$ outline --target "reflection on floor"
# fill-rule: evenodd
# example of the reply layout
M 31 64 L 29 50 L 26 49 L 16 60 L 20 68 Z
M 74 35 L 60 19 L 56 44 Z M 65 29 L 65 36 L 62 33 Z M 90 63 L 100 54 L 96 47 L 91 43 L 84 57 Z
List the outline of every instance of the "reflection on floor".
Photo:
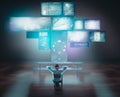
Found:
M 89 63 L 82 65 L 79 66 L 85 69 L 77 70 L 67 70 L 64 74 L 63 85 L 64 83 L 62 91 L 55 91 L 53 85 L 52 78 L 52 74 L 47 70 L 41 70 L 43 71 L 36 70 L 32 70 L 32 68 L 34 65 L 30 63 L 27 63 L 23 64 L 19 64 L 23 67 L 20 69 L 18 69 L 9 76 L 9 78 L 1 76 L 5 73 L 2 72 L 9 69 L 0 69 L 1 74 L 0 77 L 2 79 L 4 79 L 4 81 L 1 80 L 0 83 L 0 87 L 3 87 L 3 82 L 7 82 L 4 84 L 4 88 L 0 88 L 0 93 L 1 93 L 0 97 L 120 97 L 120 92 L 119 94 L 120 88 L 120 65 L 118 64 L 107 64 Z M 76 66 L 74 65 L 69 65 L 68 67 L 72 68 L 76 68 Z M 45 65 L 40 68 L 44 68 L 46 67 Z M 6 65 L 9 66 L 9 65 L 10 64 Z M 16 68 L 18 67 L 13 67 Z M 8 82 L 9 84 L 6 83 Z

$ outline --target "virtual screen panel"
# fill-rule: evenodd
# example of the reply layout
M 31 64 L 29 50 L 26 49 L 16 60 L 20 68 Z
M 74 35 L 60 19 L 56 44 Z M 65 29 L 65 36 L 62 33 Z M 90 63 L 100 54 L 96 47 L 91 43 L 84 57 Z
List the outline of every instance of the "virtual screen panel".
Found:
M 100 30 L 100 20 L 93 20 L 87 19 L 89 20 L 85 20 L 84 23 L 84 29 L 87 30 Z
M 67 35 L 68 39 L 68 42 L 89 42 L 89 32 L 87 31 L 68 31 L 68 37 Z
M 105 42 L 106 40 L 106 32 L 104 31 L 93 31 L 95 32 L 91 32 L 90 35 L 90 41 L 93 42 Z
M 72 22 L 74 22 L 72 17 L 53 17 L 52 26 L 52 30 L 73 30 L 73 27 L 74 23 Z
M 62 2 L 45 2 L 41 3 L 41 15 L 46 16 L 57 16 L 58 14 L 58 16 L 61 15 L 62 15 Z
M 66 62 L 67 60 L 67 31 L 53 31 L 51 34 L 51 61 L 54 62 Z
M 70 47 L 89 47 L 89 43 L 87 42 L 70 42 Z
M 63 2 L 63 15 L 68 16 L 74 16 L 74 3 L 72 2 Z
M 10 18 L 10 30 L 13 31 L 33 31 L 46 30 L 50 30 L 51 28 L 51 18 L 49 17 L 14 17 Z
M 80 19 L 75 19 L 74 22 L 74 30 L 83 30 L 84 28 L 84 21 Z
M 50 44 L 51 44 L 50 40 L 50 36 L 49 32 L 39 32 L 39 41 L 38 39 L 39 43 L 39 49 L 42 50 L 49 50 L 50 48 Z

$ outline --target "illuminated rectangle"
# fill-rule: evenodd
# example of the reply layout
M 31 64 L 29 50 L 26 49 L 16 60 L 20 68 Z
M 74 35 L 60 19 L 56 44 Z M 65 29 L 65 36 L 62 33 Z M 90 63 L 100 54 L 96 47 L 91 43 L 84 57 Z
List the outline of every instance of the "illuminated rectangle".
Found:
M 70 47 L 89 47 L 89 43 L 87 42 L 71 42 L 70 45 Z
M 41 15 L 46 16 L 55 16 L 58 15 L 56 16 L 62 15 L 62 2 L 42 2 L 41 5 Z
M 69 17 L 53 17 L 53 21 L 52 25 L 53 23 L 52 30 L 72 30 L 73 28 L 73 18 Z
M 100 30 L 100 20 L 85 20 L 84 24 L 85 30 Z
M 73 16 L 74 14 L 74 3 L 72 2 L 63 2 L 63 15 L 68 16 Z
M 38 40 L 39 36 L 39 32 L 31 31 L 30 31 L 26 33 L 26 38 L 37 38 Z
M 50 48 L 50 36 L 48 32 L 39 32 L 39 49 L 42 50 L 49 50 Z
M 54 62 L 67 62 L 67 31 L 52 31 L 51 36 L 51 61 Z
M 68 42 L 89 42 L 89 32 L 87 31 L 68 31 Z
M 105 42 L 106 40 L 106 32 L 104 31 L 93 31 L 95 32 L 90 32 L 90 41 L 93 42 Z
M 82 30 L 83 28 L 83 20 L 77 19 L 74 21 L 74 30 Z
M 14 17 L 10 18 L 10 30 L 13 31 L 33 31 L 46 30 L 50 30 L 51 28 L 51 18 L 49 17 Z

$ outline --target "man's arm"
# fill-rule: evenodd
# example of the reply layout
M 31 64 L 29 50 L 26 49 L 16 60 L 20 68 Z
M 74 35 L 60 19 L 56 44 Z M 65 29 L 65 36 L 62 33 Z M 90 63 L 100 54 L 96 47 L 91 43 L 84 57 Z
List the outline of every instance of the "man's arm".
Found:
M 67 69 L 66 65 L 65 67 L 63 67 L 62 71 L 61 69 L 62 73 Z
M 54 72 L 54 70 L 49 66 L 47 66 L 48 70 L 52 72 Z

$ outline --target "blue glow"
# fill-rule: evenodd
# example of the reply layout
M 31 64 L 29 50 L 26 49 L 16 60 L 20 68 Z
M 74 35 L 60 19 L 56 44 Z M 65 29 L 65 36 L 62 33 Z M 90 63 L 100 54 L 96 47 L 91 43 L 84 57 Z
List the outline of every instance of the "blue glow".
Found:
M 89 47 L 89 43 L 87 42 L 71 42 L 70 45 L 70 47 Z
M 66 17 L 68 15 L 73 16 L 74 14 L 74 3 L 72 2 L 64 2 L 63 5 L 63 13 Z
M 85 20 L 85 22 L 84 26 L 86 30 L 100 30 L 100 20 Z
M 48 32 L 39 32 L 39 49 L 42 50 L 49 50 L 50 48 L 50 36 Z
M 50 16 L 58 15 L 62 15 L 62 3 L 60 2 L 45 2 L 41 3 L 41 15 L 47 16 L 51 15 Z
M 89 35 L 88 31 L 68 31 L 68 42 L 89 42 Z
M 105 42 L 106 40 L 106 32 L 104 31 L 93 31 L 95 32 L 91 32 L 90 35 L 90 41 L 93 42 Z
M 38 40 L 39 36 L 39 32 L 31 31 L 30 31 L 26 33 L 26 38 L 37 38 Z
M 53 17 L 53 25 L 52 29 L 55 30 L 72 30 L 73 28 L 73 18 L 69 17 Z
M 50 30 L 51 28 L 51 18 L 49 17 L 14 17 L 10 18 L 10 30 L 15 31 L 33 31 L 46 30 Z
M 51 61 L 54 62 L 67 62 L 67 49 L 66 51 L 67 47 L 67 35 L 66 31 L 53 31 L 51 34 Z
M 78 19 L 74 21 L 74 30 L 79 30 L 83 29 L 83 21 Z

